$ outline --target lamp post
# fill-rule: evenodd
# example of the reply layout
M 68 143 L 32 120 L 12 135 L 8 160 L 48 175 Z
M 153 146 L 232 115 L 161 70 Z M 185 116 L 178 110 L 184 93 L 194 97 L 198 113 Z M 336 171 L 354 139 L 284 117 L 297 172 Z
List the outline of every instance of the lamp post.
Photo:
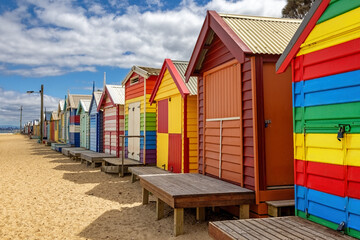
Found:
M 42 143 L 43 139 L 43 97 L 44 87 L 42 83 L 41 88 L 42 89 L 38 92 L 32 91 L 28 91 L 26 92 L 30 94 L 33 93 L 40 93 L 41 99 L 41 108 L 40 115 L 41 113 L 40 118 L 40 143 Z

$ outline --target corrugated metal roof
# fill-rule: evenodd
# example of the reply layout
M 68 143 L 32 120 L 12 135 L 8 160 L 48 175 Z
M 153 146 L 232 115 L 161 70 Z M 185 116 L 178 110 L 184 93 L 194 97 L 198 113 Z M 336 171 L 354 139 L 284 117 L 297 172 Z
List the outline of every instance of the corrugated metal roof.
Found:
M 91 100 L 87 99 L 80 99 L 80 103 L 84 111 L 87 112 L 89 111 L 90 104 Z
M 96 91 L 95 90 L 94 95 L 96 106 L 97 107 L 100 101 L 102 93 L 102 91 Z
M 53 111 L 52 114 L 51 119 L 54 120 L 59 120 L 58 113 L 57 111 Z
M 125 104 L 125 88 L 120 85 L 106 85 L 106 89 L 108 90 L 110 96 L 114 103 L 114 104 L 118 104 L 123 105 Z
M 225 14 L 219 14 L 227 24 L 248 47 L 254 54 L 282 54 L 284 50 L 300 25 L 301 20 L 280 18 L 259 17 Z
M 138 67 L 147 72 L 148 75 L 159 75 L 161 69 L 157 68 L 153 68 L 149 67 L 138 66 Z
M 69 104 L 67 107 L 68 108 L 77 108 L 79 103 L 80 99 L 89 100 L 91 100 L 92 95 L 83 95 L 69 94 L 69 98 L 68 96 L 69 102 L 68 100 Z
M 175 67 L 179 73 L 183 80 L 190 93 L 190 95 L 197 95 L 197 77 L 190 77 L 189 81 L 186 84 L 185 79 L 185 73 L 188 66 L 188 61 L 172 61 Z
M 135 72 L 141 76 L 147 79 L 149 77 L 153 75 L 158 76 L 161 70 L 161 69 L 149 67 L 139 66 L 134 65 L 136 66 L 133 66 L 122 82 L 121 84 L 124 86 L 128 80 L 129 80 L 131 75 Z

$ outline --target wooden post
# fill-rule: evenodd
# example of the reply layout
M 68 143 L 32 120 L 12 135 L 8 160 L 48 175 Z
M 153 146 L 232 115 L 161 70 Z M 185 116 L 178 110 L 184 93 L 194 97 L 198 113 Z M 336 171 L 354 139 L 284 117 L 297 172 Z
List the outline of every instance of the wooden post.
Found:
M 268 206 L 268 215 L 274 217 L 278 217 L 280 216 L 279 212 L 279 208 L 269 205 Z
M 149 191 L 144 188 L 142 188 L 142 204 L 145 205 L 149 203 Z
M 241 206 L 240 204 L 239 213 L 239 219 L 248 219 L 249 217 L 249 204 L 242 204 Z
M 199 221 L 205 221 L 205 207 L 197 207 L 196 210 L 196 220 Z
M 183 234 L 184 215 L 184 209 L 182 208 L 174 208 L 174 236 L 177 236 Z
M 131 183 L 134 183 L 136 180 L 136 176 L 133 172 L 131 175 Z
M 156 210 L 157 220 L 159 220 L 163 218 L 164 216 L 164 203 L 161 199 L 157 198 L 156 203 Z
M 125 150 L 124 144 L 125 140 L 124 142 L 125 137 L 123 135 L 122 138 L 122 149 L 121 147 L 122 151 L 122 158 L 121 171 L 121 175 L 119 176 L 124 177 L 124 166 Z

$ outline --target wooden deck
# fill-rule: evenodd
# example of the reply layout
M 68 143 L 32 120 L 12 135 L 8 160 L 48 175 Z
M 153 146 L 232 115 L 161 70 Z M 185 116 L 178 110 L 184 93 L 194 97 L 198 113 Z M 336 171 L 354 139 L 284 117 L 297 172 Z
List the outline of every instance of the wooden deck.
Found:
M 51 145 L 51 149 L 57 151 L 57 148 L 61 146 L 62 147 L 71 147 L 71 145 L 63 143 L 52 143 Z
M 209 223 L 209 234 L 212 238 L 222 240 L 232 240 L 234 239 L 249 240 L 268 239 L 272 240 L 279 239 L 295 239 L 318 240 L 326 240 L 349 239 L 353 240 L 355 239 L 318 224 L 298 217 L 291 216 L 289 217 L 267 218 L 258 219 L 236 220 L 221 221 Z
M 70 150 L 76 150 L 83 149 L 85 148 L 77 147 L 69 147 L 65 148 L 62 148 L 62 154 L 66 156 L 70 156 Z
M 55 150 L 61 153 L 62 152 L 62 148 L 71 147 L 71 145 L 69 144 L 64 144 L 62 145 L 56 145 Z
M 92 167 L 96 167 L 97 163 L 98 164 L 102 165 L 104 161 L 103 159 L 106 158 L 115 158 L 117 157 L 109 154 L 103 153 L 94 152 L 92 151 L 90 152 L 83 152 L 80 154 L 81 162 L 85 162 L 87 165 L 91 165 Z
M 133 184 L 137 179 L 138 176 L 147 175 L 167 174 L 172 174 L 171 172 L 161 169 L 157 167 L 151 166 L 145 166 L 141 167 L 129 167 L 128 171 L 131 172 L 131 180 Z
M 157 219 L 160 219 L 164 217 L 164 203 L 175 209 L 174 210 L 174 235 L 177 236 L 183 233 L 184 208 L 197 208 L 197 220 L 205 220 L 205 207 L 240 205 L 239 218 L 249 218 L 249 204 L 254 203 L 255 195 L 253 191 L 213 178 L 199 174 L 168 174 L 143 175 L 139 176 L 141 185 L 143 189 L 143 204 L 148 204 L 149 191 L 157 198 L 156 211 Z
M 102 171 L 106 172 L 107 173 L 114 173 L 119 174 L 119 176 L 123 177 L 124 174 L 129 172 L 128 169 L 130 167 L 138 166 L 142 166 L 144 164 L 140 162 L 135 160 L 125 158 L 124 161 L 124 165 L 123 174 L 121 173 L 122 165 L 122 159 L 120 158 L 104 158 L 103 160 Z
M 78 160 L 80 157 L 82 153 L 87 152 L 94 152 L 87 149 L 71 149 L 69 152 L 69 156 L 74 160 Z

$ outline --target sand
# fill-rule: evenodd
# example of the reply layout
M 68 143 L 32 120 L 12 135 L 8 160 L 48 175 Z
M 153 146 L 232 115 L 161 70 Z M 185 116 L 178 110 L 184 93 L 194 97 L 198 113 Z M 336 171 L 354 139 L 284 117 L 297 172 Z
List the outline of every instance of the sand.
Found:
M 173 211 L 170 207 L 165 207 L 165 218 L 155 221 L 155 199 L 150 196 L 150 205 L 141 205 L 141 188 L 139 182 L 131 184 L 129 175 L 123 178 L 113 175 L 106 174 L 97 169 L 87 167 L 64 156 L 22 135 L 0 134 L 0 239 L 157 239 L 211 239 L 208 235 L 208 222 L 196 222 L 194 209 L 186 209 L 185 216 L 184 234 L 175 238 L 173 234 Z M 209 217 L 216 221 L 218 216 L 214 213 Z

